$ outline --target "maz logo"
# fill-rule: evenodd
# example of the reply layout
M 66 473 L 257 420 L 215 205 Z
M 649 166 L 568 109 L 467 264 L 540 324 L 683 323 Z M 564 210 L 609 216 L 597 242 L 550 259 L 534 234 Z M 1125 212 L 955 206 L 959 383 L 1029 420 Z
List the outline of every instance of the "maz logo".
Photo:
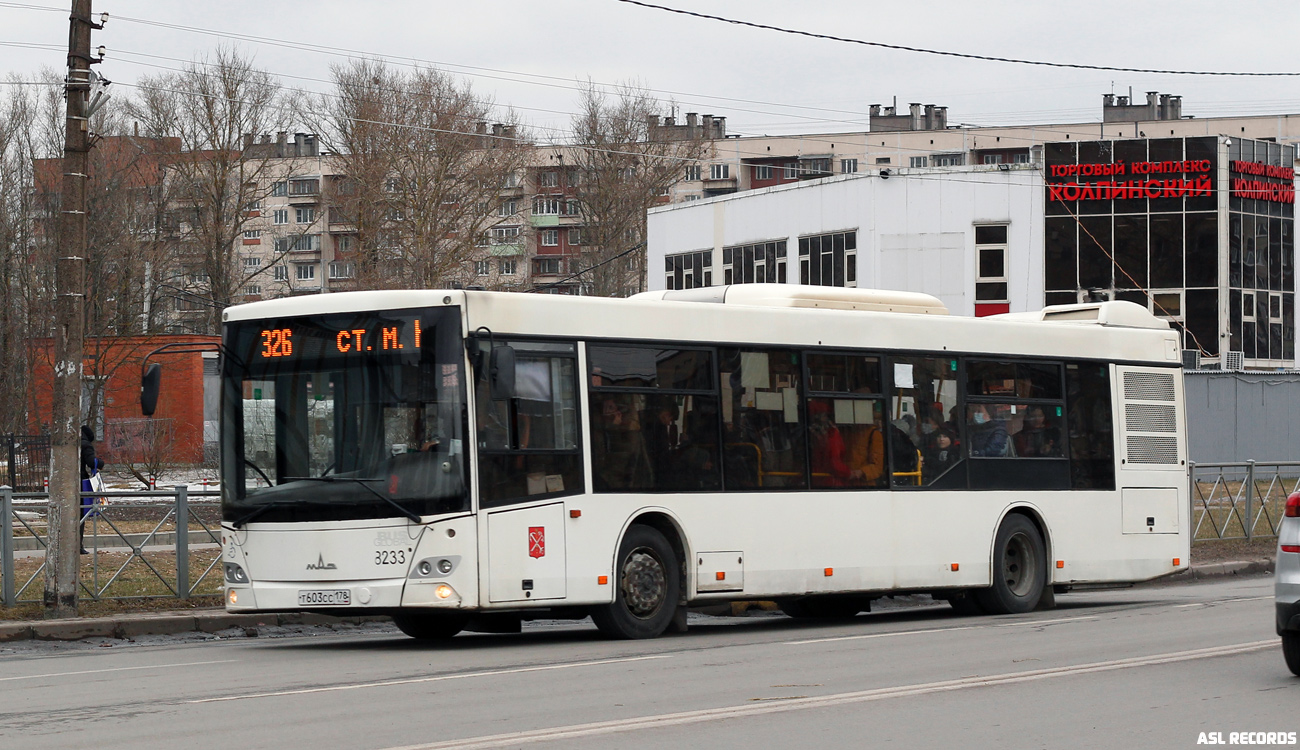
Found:
M 323 554 L 318 556 L 318 562 L 314 564 L 309 563 L 306 567 L 307 570 L 336 570 L 337 566 L 333 563 L 325 563 L 323 559 Z

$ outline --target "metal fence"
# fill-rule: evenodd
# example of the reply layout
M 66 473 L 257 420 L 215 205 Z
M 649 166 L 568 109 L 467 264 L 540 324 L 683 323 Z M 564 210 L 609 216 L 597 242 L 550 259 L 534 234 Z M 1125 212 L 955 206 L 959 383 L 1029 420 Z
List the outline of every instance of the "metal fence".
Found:
M 1189 464 L 1190 501 L 1193 523 L 1193 540 L 1216 539 L 1246 539 L 1277 536 L 1287 496 L 1300 489 L 1300 461 L 1246 462 Z
M 0 474 L 0 484 L 6 484 L 18 492 L 43 492 L 46 488 L 45 483 L 49 476 L 51 443 L 49 434 L 31 435 L 1 434 L 0 439 L 0 461 L 4 462 L 4 467 Z
M 81 596 L 95 601 L 171 597 L 185 599 L 197 595 L 220 595 L 222 582 L 219 492 L 213 491 L 191 491 L 181 485 L 170 490 L 82 493 L 94 501 L 82 519 Z M 48 493 L 18 492 L 7 486 L 0 486 L 0 604 L 7 607 L 42 600 L 48 529 Z

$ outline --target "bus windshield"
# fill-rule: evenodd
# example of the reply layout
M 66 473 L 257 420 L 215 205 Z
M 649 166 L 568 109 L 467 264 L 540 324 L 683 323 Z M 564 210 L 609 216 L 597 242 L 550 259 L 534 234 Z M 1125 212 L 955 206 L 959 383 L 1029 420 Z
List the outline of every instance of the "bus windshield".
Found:
M 230 523 L 346 520 L 405 517 L 461 512 L 469 509 L 463 442 L 467 427 L 459 308 L 441 308 L 318 315 L 231 323 L 225 328 L 222 407 L 223 519 Z

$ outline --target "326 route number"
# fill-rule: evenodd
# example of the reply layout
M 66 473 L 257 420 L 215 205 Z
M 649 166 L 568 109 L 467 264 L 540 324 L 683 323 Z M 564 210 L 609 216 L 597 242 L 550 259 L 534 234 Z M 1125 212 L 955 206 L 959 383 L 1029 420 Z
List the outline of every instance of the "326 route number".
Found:
M 260 355 L 264 358 L 284 357 L 292 355 L 293 350 L 291 339 L 291 329 L 266 329 L 261 332 L 263 348 Z

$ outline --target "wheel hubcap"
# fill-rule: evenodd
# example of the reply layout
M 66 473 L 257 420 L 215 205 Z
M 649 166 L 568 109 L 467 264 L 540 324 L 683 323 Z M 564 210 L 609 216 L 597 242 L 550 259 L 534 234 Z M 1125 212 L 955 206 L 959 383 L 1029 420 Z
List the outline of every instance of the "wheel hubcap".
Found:
M 1022 533 L 1016 533 L 1009 539 L 1003 556 L 1002 567 L 1003 578 L 1009 590 L 1017 597 L 1023 597 L 1030 594 L 1034 585 L 1036 562 L 1034 549 L 1027 536 Z
M 628 554 L 623 564 L 621 574 L 621 586 L 627 608 L 632 615 L 642 619 L 648 618 L 657 612 L 664 603 L 667 595 L 667 580 L 663 564 L 653 552 L 646 548 L 637 548 Z

